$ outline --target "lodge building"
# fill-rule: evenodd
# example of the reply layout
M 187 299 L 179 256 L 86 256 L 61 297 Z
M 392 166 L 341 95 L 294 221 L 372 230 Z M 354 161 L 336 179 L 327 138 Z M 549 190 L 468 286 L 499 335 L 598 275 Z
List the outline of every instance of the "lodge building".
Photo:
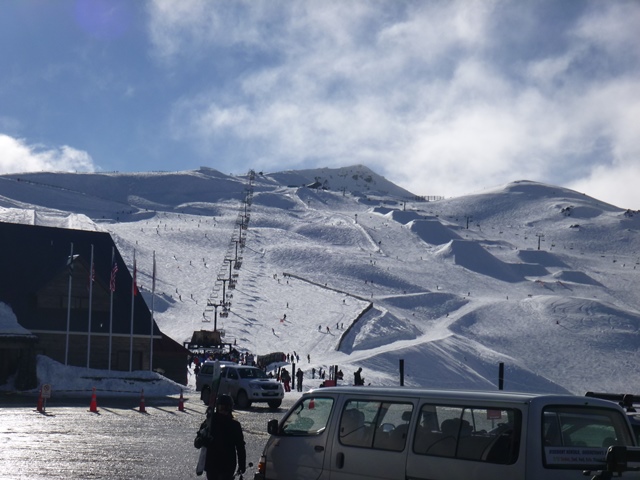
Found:
M 0 222 L 0 301 L 11 308 L 19 323 L 29 334 L 18 337 L 0 332 L 0 357 L 4 366 L 0 370 L 0 385 L 12 372 L 17 374 L 16 383 L 27 389 L 36 388 L 35 359 L 37 354 L 45 355 L 61 363 L 74 366 L 126 371 L 152 369 L 183 385 L 187 385 L 187 358 L 189 351 L 160 331 L 141 293 L 133 289 L 133 277 L 109 234 L 102 232 L 8 223 Z M 92 249 L 94 270 L 92 286 L 90 280 Z M 112 254 L 117 269 L 112 280 Z

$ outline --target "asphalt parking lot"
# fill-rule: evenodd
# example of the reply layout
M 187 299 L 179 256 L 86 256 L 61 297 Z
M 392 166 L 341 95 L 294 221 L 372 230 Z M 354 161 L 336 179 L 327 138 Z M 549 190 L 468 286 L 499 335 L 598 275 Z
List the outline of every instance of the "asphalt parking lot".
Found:
M 140 412 L 140 399 L 130 397 L 96 397 L 97 412 L 91 412 L 91 397 L 53 398 L 48 401 L 43 412 L 37 411 L 37 397 L 0 396 L 0 479 L 54 479 L 58 478 L 167 479 L 202 478 L 194 473 L 199 451 L 192 446 L 195 434 L 205 415 L 205 406 L 199 399 L 199 394 L 195 392 L 184 396 L 184 410 L 179 411 L 179 397 L 145 398 L 144 413 Z M 276 412 L 259 404 L 247 410 L 235 412 L 236 418 L 242 423 L 247 449 L 247 461 L 257 464 L 268 435 L 266 431 L 268 419 L 281 417 L 296 399 L 288 397 Z M 245 474 L 245 479 L 253 479 L 253 468 Z

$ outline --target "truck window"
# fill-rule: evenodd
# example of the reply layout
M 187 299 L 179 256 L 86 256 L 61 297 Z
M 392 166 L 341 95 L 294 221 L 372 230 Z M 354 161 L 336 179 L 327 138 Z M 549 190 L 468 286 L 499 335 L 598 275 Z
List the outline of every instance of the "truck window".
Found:
M 333 398 L 325 397 L 312 397 L 301 400 L 283 422 L 281 429 L 281 435 L 301 436 L 318 435 L 322 433 L 326 428 L 330 415 L 333 404 Z
M 542 422 L 543 462 L 547 468 L 572 468 L 595 469 L 603 466 L 606 451 L 610 445 L 632 445 L 633 441 L 623 415 L 619 411 L 600 408 L 572 406 L 553 406 L 544 408 Z
M 339 431 L 339 439 L 342 445 L 364 447 L 383 450 L 402 451 L 405 447 L 409 424 L 412 415 L 413 405 L 409 403 L 370 401 L 346 401 L 341 417 Z
M 256 368 L 240 368 L 239 370 L 238 368 L 239 376 L 244 379 L 249 378 L 258 378 L 262 379 L 264 378 L 268 378 L 266 374 L 261 370 Z
M 413 451 L 418 454 L 455 458 L 501 464 L 514 464 L 517 460 L 519 451 L 522 416 L 519 410 L 511 409 L 482 407 L 482 406 L 467 407 L 426 404 L 422 406 L 414 437 Z

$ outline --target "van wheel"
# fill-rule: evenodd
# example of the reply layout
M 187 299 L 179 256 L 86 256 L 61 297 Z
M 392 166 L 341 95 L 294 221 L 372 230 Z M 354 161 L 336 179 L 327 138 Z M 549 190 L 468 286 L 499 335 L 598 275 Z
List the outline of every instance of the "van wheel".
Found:
M 210 398 L 211 394 L 210 388 L 204 386 L 201 392 L 201 399 L 205 405 L 209 405 Z
M 248 409 L 251 405 L 251 403 L 248 398 L 247 393 L 243 390 L 242 390 L 238 392 L 236 400 L 237 407 L 240 409 Z
M 275 410 L 276 409 L 281 406 L 282 400 L 271 400 L 267 402 L 270 408 Z

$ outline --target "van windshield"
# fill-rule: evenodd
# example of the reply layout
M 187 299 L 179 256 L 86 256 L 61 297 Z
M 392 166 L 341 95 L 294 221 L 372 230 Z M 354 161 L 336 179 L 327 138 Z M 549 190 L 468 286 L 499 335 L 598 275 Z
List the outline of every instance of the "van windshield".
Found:
M 280 433 L 283 435 L 303 436 L 308 435 L 318 435 L 325 431 L 333 405 L 334 399 L 327 397 L 308 397 L 300 400 L 298 404 L 293 408 L 287 417 L 283 420 Z
M 603 466 L 606 452 L 609 446 L 616 445 L 633 445 L 633 441 L 624 417 L 619 411 L 611 409 L 573 406 L 551 406 L 544 409 L 543 413 L 542 438 L 544 447 L 543 452 L 543 462 L 547 468 L 572 468 L 595 469 Z

